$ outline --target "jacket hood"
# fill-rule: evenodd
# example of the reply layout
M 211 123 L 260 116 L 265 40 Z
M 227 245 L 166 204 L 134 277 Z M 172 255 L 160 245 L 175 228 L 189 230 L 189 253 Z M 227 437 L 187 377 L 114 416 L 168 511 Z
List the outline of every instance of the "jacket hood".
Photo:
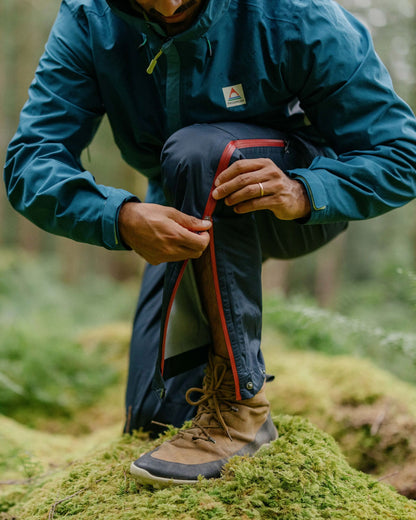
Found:
M 192 26 L 187 30 L 172 37 L 172 39 L 179 40 L 190 40 L 200 37 L 206 33 L 210 27 L 214 25 L 223 15 L 229 9 L 230 0 L 207 0 L 205 6 Z M 141 16 L 140 11 L 135 9 L 130 0 L 106 0 L 108 4 L 115 14 L 130 24 L 135 26 L 140 32 L 144 33 L 155 32 L 161 36 L 166 38 L 166 35 L 162 28 L 157 23 L 146 20 Z

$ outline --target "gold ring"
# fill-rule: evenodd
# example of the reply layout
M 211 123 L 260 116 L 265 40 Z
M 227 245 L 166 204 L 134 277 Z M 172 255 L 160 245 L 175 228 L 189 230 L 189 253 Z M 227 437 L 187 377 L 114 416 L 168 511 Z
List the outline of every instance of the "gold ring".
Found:
M 263 186 L 261 182 L 259 182 L 258 185 L 260 189 L 260 198 L 264 196 L 264 190 Z

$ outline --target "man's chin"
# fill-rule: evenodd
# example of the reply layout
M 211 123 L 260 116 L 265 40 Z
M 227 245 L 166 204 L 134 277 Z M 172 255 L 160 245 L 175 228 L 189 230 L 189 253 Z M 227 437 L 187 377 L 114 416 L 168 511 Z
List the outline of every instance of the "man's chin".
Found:
M 157 23 L 161 26 L 166 33 L 167 35 L 172 36 L 180 33 L 183 32 L 189 28 L 191 24 L 185 22 L 169 23 L 162 21 L 158 21 Z

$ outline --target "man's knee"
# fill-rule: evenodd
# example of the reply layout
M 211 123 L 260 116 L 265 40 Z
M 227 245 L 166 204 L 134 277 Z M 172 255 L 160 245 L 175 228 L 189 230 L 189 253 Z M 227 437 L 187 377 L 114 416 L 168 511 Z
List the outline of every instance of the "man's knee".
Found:
M 321 154 L 319 150 L 311 145 L 307 145 L 300 139 L 278 130 L 240 122 L 222 122 L 190 125 L 176 132 L 166 141 L 161 154 L 162 182 L 165 195 L 169 203 L 179 208 L 185 199 L 194 198 L 206 201 L 208 197 L 218 167 L 222 164 L 221 160 L 227 153 L 228 146 L 234 142 L 235 146 L 226 166 L 232 161 L 247 158 L 268 157 L 284 171 L 298 167 L 307 167 L 315 155 Z M 286 146 L 269 146 L 270 139 L 282 142 Z M 241 141 L 248 141 L 251 145 L 238 146 Z
M 222 151 L 228 138 L 222 130 L 208 124 L 196 124 L 179 130 L 170 136 L 164 145 L 161 156 L 162 184 L 168 202 L 176 206 L 182 202 L 185 197 L 195 197 L 207 200 Z

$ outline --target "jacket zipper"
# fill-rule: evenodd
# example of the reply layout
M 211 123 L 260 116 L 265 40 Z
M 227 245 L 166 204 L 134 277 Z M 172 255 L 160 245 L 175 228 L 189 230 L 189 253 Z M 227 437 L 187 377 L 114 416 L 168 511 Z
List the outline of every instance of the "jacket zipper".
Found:
M 147 74 L 151 75 L 153 72 L 157 64 L 158 60 L 163 53 L 167 51 L 172 44 L 174 39 L 170 38 L 163 43 L 163 44 L 157 53 L 152 59 L 149 64 L 146 70 Z M 147 41 L 147 37 L 146 39 L 140 46 L 140 47 L 144 45 Z

